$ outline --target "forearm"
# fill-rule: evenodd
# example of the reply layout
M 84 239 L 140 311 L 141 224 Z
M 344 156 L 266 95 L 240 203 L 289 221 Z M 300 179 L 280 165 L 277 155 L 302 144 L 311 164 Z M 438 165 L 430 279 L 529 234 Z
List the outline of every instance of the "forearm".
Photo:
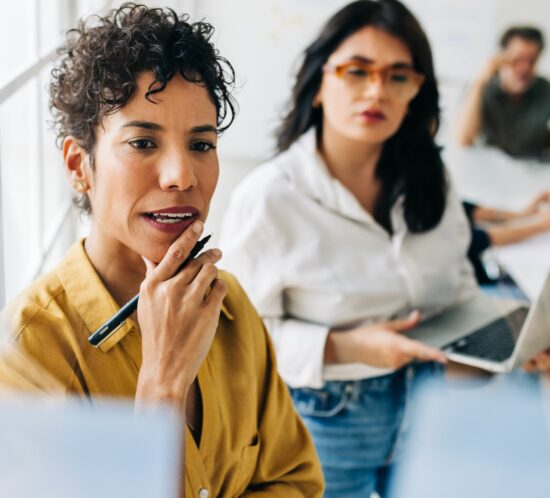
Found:
M 516 212 L 496 209 L 482 206 L 477 206 L 473 212 L 473 220 L 476 222 L 497 222 L 508 221 L 520 217 L 520 214 Z
M 461 145 L 468 146 L 473 144 L 481 128 L 482 116 L 482 107 L 483 93 L 486 83 L 482 80 L 477 80 L 470 90 L 465 101 L 463 108 L 458 117 L 455 132 L 457 142 Z
M 535 235 L 544 231 L 545 229 L 538 220 L 530 220 L 520 224 L 498 226 L 494 226 L 487 229 L 487 232 L 491 240 L 492 245 L 496 245 L 496 246 L 515 243 Z
M 324 356 L 324 364 L 339 364 L 352 363 L 358 361 L 357 357 L 357 342 L 352 331 L 336 331 L 332 330 L 329 331 L 325 345 Z

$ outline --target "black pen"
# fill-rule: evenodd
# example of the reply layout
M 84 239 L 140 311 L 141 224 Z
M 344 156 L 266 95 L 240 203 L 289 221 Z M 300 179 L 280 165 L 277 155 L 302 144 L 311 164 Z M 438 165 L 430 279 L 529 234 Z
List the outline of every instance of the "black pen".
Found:
M 120 327 L 124 324 L 126 319 L 136 310 L 139 298 L 139 292 L 129 301 L 125 305 L 121 307 L 119 311 L 102 325 L 87 338 L 89 342 L 93 347 L 98 347 Z M 197 242 L 186 259 L 177 269 L 176 274 L 184 268 L 191 260 L 195 258 L 204 247 L 211 237 L 210 234 Z

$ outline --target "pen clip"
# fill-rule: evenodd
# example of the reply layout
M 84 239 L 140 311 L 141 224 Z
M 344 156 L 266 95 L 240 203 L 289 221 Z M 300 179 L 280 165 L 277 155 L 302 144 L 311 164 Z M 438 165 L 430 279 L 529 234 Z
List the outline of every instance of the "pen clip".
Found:
M 105 324 L 102 328 L 95 332 L 89 339 L 90 344 L 96 348 L 98 348 L 109 338 L 118 330 L 125 324 L 126 320 L 124 320 L 114 328 L 107 333 L 105 332 L 109 329 L 109 325 Z

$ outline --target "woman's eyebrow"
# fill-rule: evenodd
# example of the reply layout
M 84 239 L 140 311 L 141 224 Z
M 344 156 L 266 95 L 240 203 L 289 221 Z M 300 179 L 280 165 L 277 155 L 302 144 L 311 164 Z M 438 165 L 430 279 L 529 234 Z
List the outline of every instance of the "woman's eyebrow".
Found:
M 217 133 L 218 129 L 214 126 L 210 124 L 202 124 L 204 125 L 199 125 L 192 128 L 191 131 L 193 133 L 206 133 L 210 132 L 213 133 Z
M 164 130 L 163 126 L 157 123 L 146 121 L 134 120 L 123 124 L 120 128 L 134 127 L 155 131 Z
M 154 122 L 137 120 L 133 120 L 123 124 L 121 127 L 122 128 L 134 127 L 148 130 L 157 131 L 162 131 L 166 128 L 159 124 Z M 198 125 L 191 128 L 191 133 L 205 133 L 209 132 L 216 133 L 218 131 L 216 127 L 210 124 L 201 124 L 203 125 Z
M 388 67 L 397 68 L 395 69 L 413 68 L 413 65 L 411 63 L 403 61 L 398 61 L 388 65 Z M 375 60 L 359 55 L 354 55 L 350 57 L 350 60 L 362 62 L 368 64 L 375 64 L 376 62 Z

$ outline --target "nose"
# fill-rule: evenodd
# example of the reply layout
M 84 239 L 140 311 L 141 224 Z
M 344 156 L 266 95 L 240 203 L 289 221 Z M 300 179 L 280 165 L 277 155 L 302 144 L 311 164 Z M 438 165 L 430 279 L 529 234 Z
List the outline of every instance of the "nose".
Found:
M 383 76 L 378 73 L 372 73 L 366 80 L 364 86 L 363 93 L 365 97 L 368 97 L 378 99 L 382 98 L 385 94 L 385 88 Z
M 198 183 L 197 177 L 195 173 L 191 158 L 190 159 L 184 151 L 173 151 L 163 158 L 159 165 L 159 183 L 162 190 L 169 191 L 173 190 L 184 191 L 192 189 L 196 187 Z

